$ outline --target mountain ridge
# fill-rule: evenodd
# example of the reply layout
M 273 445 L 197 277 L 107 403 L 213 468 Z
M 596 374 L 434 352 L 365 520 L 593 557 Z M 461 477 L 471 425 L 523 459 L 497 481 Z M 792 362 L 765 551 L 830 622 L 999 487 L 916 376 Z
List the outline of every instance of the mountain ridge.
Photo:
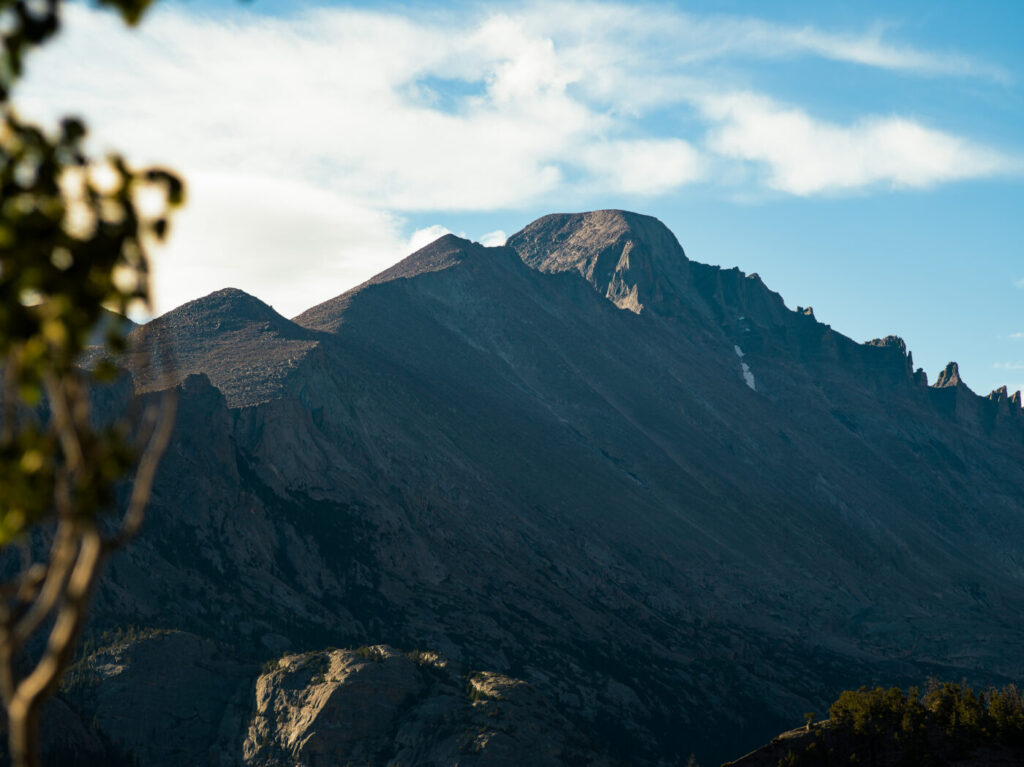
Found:
M 835 343 L 821 345 L 822 336 L 839 338 L 838 343 L 859 348 L 900 349 L 914 381 L 927 383 L 927 375 L 919 368 L 914 371 L 912 355 L 899 335 L 859 343 L 817 321 L 809 308 L 788 309 L 779 293 L 769 289 L 755 272 L 748 275 L 738 269 L 706 265 L 689 260 L 672 234 L 655 218 L 617 210 L 606 210 L 585 214 L 549 214 L 509 238 L 508 250 L 515 251 L 527 266 L 546 274 L 578 274 L 618 308 L 640 313 L 646 305 L 633 299 L 654 292 L 652 287 L 625 283 L 620 272 L 608 272 L 606 259 L 620 247 L 615 266 L 625 262 L 637 243 L 642 251 L 652 249 L 651 238 L 637 237 L 635 222 L 659 233 L 653 240 L 672 241 L 674 254 L 690 274 L 679 279 L 687 288 L 687 295 L 673 294 L 677 310 L 683 296 L 688 300 L 688 309 L 706 319 L 710 313 L 740 349 L 778 353 L 787 344 L 799 348 L 810 339 L 812 349 L 833 348 Z M 284 338 L 314 342 L 312 335 L 305 339 L 298 328 L 334 333 L 340 325 L 340 318 L 356 295 L 371 287 L 455 267 L 469 259 L 493 257 L 501 248 L 489 248 L 448 233 L 359 285 L 302 312 L 289 321 L 258 299 L 234 288 L 226 288 L 189 302 L 132 332 L 142 336 L 183 313 L 209 313 L 211 321 L 222 316 L 230 322 L 264 323 Z M 543 231 L 558 230 L 556 237 L 581 221 L 589 225 L 588 216 L 612 222 L 612 245 L 603 247 L 594 259 L 582 263 L 572 260 L 573 248 L 561 243 L 547 260 L 530 251 L 530 242 Z M 999 394 L 1005 385 L 984 396 L 976 394 L 961 378 L 956 362 L 950 362 L 939 374 L 931 389 L 959 388 L 969 395 L 1007 406 L 994 408 L 993 414 L 1014 414 L 1021 409 L 1021 392 Z M 736 312 L 752 310 L 768 322 L 761 328 L 752 328 L 749 315 Z M 184 376 L 194 371 L 194 367 L 187 359 L 174 362 Z M 140 359 L 152 355 L 152 345 L 142 343 Z M 936 396 L 942 410 L 957 409 Z M 906 366 L 900 361 L 881 366 L 901 369 Z M 240 311 L 232 313 L 229 306 L 238 301 Z M 665 310 L 663 292 L 656 305 Z M 584 240 L 597 235 L 590 230 Z M 587 247 L 569 242 L 579 250 Z M 607 286 L 600 278 L 609 278 Z

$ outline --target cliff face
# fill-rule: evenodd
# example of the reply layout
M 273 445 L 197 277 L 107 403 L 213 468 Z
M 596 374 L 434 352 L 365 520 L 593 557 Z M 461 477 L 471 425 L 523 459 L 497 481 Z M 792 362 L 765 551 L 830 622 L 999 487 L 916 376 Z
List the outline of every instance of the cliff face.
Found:
M 507 244 L 516 251 L 527 265 L 544 273 L 573 273 L 582 277 L 617 307 L 639 313 L 645 310 L 663 314 L 677 313 L 688 305 L 687 296 L 692 286 L 691 266 L 676 238 L 656 219 L 622 211 L 605 210 L 579 214 L 553 214 L 537 220 L 512 237 Z
M 810 308 L 793 311 L 755 275 L 691 263 L 669 231 L 649 216 L 604 211 L 544 217 L 495 249 L 447 236 L 358 288 L 288 321 L 251 297 L 223 290 L 132 333 L 139 342 L 160 331 L 177 347 L 182 410 L 142 538 L 112 562 L 98 597 L 94 630 L 119 623 L 178 630 L 233 648 L 238 662 L 254 664 L 333 646 L 381 645 L 440 653 L 449 663 L 522 681 L 567 722 L 573 753 L 645 764 L 671 763 L 693 751 L 706 762 L 741 754 L 851 685 L 942 677 L 996 678 L 1021 675 L 1024 422 L 1017 397 L 980 398 L 948 374 L 930 388 L 896 336 L 860 345 L 816 320 Z M 255 764 L 273 763 L 306 738 L 362 760 L 344 728 L 323 737 L 361 675 L 396 668 L 409 701 L 443 683 L 395 650 L 379 670 L 338 652 L 318 654 L 335 681 L 302 682 L 298 660 L 283 661 L 277 676 L 250 672 L 234 721 L 249 723 L 244 735 L 197 736 L 196 742 Z M 462 736 L 430 740 L 432 708 L 373 729 L 374 754 L 408 721 L 414 764 L 463 748 Z M 475 708 L 449 711 L 459 734 L 476 727 Z M 136 372 L 143 388 L 158 385 L 142 367 Z

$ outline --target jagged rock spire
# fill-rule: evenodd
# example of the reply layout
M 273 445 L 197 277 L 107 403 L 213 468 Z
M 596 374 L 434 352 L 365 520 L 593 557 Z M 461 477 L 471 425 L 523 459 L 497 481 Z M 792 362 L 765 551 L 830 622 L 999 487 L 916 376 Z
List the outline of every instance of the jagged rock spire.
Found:
M 999 403 L 1007 401 L 1008 395 L 1007 387 L 1004 385 L 992 391 L 987 397 L 990 400 Z
M 943 388 L 959 386 L 963 383 L 959 373 L 958 365 L 954 360 L 947 364 L 944 370 L 940 372 L 936 382 L 933 388 Z
M 903 338 L 897 335 L 889 335 L 883 338 L 877 338 L 867 342 L 868 345 L 882 347 L 893 347 L 897 348 L 906 356 L 908 352 L 906 343 Z

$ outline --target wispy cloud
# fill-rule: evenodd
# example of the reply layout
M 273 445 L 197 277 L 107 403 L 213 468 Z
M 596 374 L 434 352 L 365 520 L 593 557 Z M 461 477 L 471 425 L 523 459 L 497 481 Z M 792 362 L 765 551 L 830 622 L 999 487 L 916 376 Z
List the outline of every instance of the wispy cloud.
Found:
M 862 35 L 847 35 L 824 32 L 811 27 L 794 29 L 769 25 L 763 33 L 769 40 L 774 40 L 781 49 L 817 55 L 824 58 L 922 75 L 950 75 L 987 78 L 1003 82 L 1012 79 L 1008 71 L 1001 67 L 955 52 L 928 52 L 903 44 L 887 42 L 883 38 L 883 31 L 881 27 Z
M 886 32 L 893 26 L 877 22 L 861 32 L 840 32 L 825 30 L 809 25 L 784 25 L 756 18 L 725 15 L 701 16 L 667 9 L 662 5 L 644 5 L 571 1 L 540 4 L 522 14 L 535 32 L 553 35 L 576 50 L 590 48 L 604 52 L 617 51 L 620 65 L 645 54 L 670 66 L 736 58 L 775 59 L 808 56 L 921 76 L 954 76 L 982 78 L 1005 82 L 1013 78 L 1006 69 L 987 61 L 955 51 L 928 51 L 903 42 L 886 40 Z
M 1021 288 L 1024 289 L 1024 278 L 1020 278 L 1014 282 L 1014 284 L 1017 288 Z
M 993 367 L 998 369 L 1013 370 L 1024 370 L 1024 361 L 1014 361 L 1010 362 L 997 362 L 993 364 Z
M 1024 332 L 1016 332 L 1009 334 L 1009 338 L 1013 340 L 1024 340 Z

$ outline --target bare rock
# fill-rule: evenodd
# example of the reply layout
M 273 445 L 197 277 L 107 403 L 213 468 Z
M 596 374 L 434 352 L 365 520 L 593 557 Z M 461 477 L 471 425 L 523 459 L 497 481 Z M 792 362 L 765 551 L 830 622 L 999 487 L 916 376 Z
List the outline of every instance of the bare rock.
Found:
M 584 278 L 598 291 L 620 308 L 639 313 L 648 307 L 659 313 L 675 306 L 686 293 L 691 282 L 687 258 L 673 234 L 657 219 L 620 210 L 603 210 L 586 213 L 549 215 L 537 220 L 509 239 L 508 246 L 514 248 L 527 265 L 546 273 L 575 272 Z
M 245 766 L 356 764 L 378 765 L 393 764 L 412 765 L 437 764 L 515 767 L 525 764 L 556 767 L 571 759 L 587 764 L 610 764 L 593 749 L 587 747 L 575 728 L 527 682 L 492 672 L 461 673 L 437 654 L 420 652 L 403 654 L 387 646 L 380 645 L 353 650 L 334 650 L 285 656 L 260 676 L 255 685 L 255 712 L 249 723 L 242 748 Z
M 955 361 L 949 363 L 939 374 L 934 387 L 938 389 L 954 387 L 961 385 L 963 383 L 959 373 L 958 365 Z

